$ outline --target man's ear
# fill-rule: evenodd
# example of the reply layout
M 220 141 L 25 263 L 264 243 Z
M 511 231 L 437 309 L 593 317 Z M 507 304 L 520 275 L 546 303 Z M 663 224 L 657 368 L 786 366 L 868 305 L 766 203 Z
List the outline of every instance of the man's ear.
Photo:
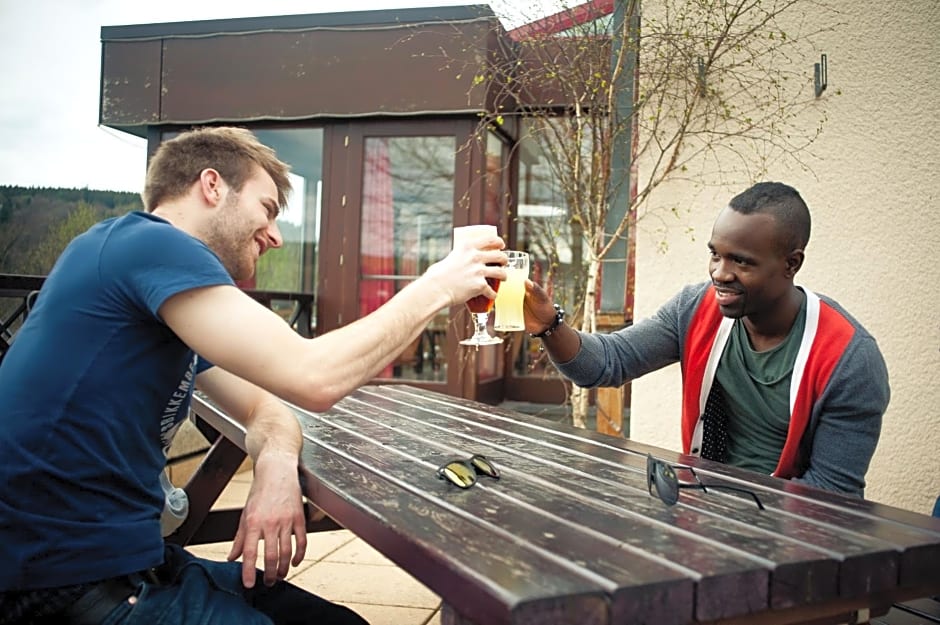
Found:
M 803 249 L 794 249 L 786 256 L 786 273 L 787 277 L 792 278 L 795 276 L 802 266 L 805 257 Z
M 207 168 L 200 173 L 198 184 L 200 194 L 209 206 L 215 206 L 220 203 L 224 192 L 225 183 L 220 174 L 215 169 Z

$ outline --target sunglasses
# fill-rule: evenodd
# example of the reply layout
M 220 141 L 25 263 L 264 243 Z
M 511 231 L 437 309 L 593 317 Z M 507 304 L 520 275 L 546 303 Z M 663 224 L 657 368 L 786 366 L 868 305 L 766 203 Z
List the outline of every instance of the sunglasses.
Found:
M 440 467 L 437 471 L 438 478 L 447 480 L 459 487 L 465 489 L 469 488 L 477 482 L 477 475 L 484 475 L 498 480 L 500 475 L 498 470 L 494 464 L 482 455 L 475 454 L 469 460 L 457 459 L 451 460 Z
M 667 505 L 671 506 L 677 503 L 680 489 L 685 488 L 696 488 L 708 493 L 708 488 L 733 491 L 748 495 L 752 498 L 760 510 L 765 510 L 764 506 L 754 492 L 747 489 L 727 485 L 711 484 L 707 485 L 702 483 L 691 466 L 683 465 L 672 465 L 657 459 L 648 453 L 647 458 L 647 480 L 649 492 L 652 496 L 654 488 L 657 496 Z M 695 483 L 680 482 L 676 474 L 675 469 L 680 469 L 689 471 L 696 481 Z

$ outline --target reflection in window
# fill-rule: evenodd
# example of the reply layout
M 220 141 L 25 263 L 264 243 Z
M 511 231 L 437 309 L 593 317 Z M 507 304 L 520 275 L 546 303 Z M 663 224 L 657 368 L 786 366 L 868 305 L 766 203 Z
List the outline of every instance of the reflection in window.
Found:
M 583 272 L 580 265 L 581 234 L 576 225 L 571 223 L 566 200 L 538 138 L 532 134 L 539 130 L 526 123 L 520 148 L 517 237 L 519 246 L 530 253 L 530 277 L 544 286 L 552 298 L 570 312 L 577 299 L 576 287 Z M 514 360 L 514 375 L 555 375 L 555 370 L 539 350 L 539 340 L 530 340 L 526 335 L 524 347 Z
M 365 139 L 362 186 L 360 262 L 360 317 L 372 312 L 450 251 L 454 192 L 455 138 L 451 137 L 369 137 Z M 446 377 L 445 344 L 448 310 L 443 310 L 393 364 L 376 377 L 444 381 Z
M 291 166 L 290 178 L 293 188 L 287 208 L 280 213 L 277 223 L 284 240 L 283 248 L 264 255 L 259 261 L 254 288 L 268 290 L 315 293 L 322 173 L 323 133 L 320 129 L 255 130 L 260 141 L 274 149 L 280 159 Z
M 293 188 L 286 209 L 282 210 L 276 220 L 284 242 L 282 248 L 269 251 L 260 258 L 255 277 L 242 287 L 265 291 L 301 292 L 316 295 L 322 183 L 323 129 L 295 128 L 253 130 L 259 140 L 275 150 L 278 158 L 291 166 L 289 177 Z M 287 320 L 296 314 L 297 303 L 286 300 L 271 299 L 267 304 Z M 316 322 L 316 305 L 309 311 L 311 318 L 310 334 L 315 334 Z

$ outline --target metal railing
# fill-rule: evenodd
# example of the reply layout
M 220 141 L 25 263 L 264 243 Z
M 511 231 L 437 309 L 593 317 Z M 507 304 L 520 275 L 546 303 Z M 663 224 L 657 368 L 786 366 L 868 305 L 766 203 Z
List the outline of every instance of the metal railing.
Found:
M 41 276 L 12 274 L 0 274 L 0 362 L 8 349 L 16 332 L 26 319 L 33 305 L 45 278 Z
M 315 335 L 316 321 L 314 314 L 315 306 L 315 298 L 314 294 L 282 291 L 273 291 L 249 289 L 245 289 L 245 293 L 282 316 L 295 331 L 308 339 Z

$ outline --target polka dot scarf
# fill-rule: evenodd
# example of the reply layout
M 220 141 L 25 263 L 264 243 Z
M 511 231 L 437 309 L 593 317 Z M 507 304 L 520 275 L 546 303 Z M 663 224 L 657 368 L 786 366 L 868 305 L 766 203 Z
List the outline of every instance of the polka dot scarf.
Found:
M 706 401 L 704 413 L 702 417 L 702 446 L 701 457 L 720 462 L 726 462 L 728 458 L 728 415 L 725 408 L 723 389 L 718 381 L 714 380 Z

